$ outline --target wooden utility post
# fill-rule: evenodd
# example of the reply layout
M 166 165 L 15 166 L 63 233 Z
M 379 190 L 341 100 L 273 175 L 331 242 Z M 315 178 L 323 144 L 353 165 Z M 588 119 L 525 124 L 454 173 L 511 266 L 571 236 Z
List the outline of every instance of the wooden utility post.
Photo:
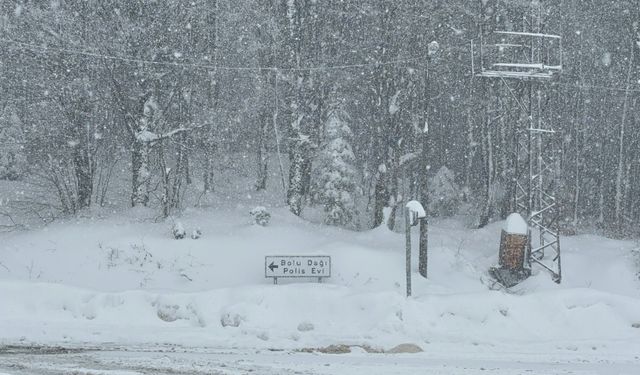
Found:
M 419 271 L 420 275 L 427 279 L 428 275 L 428 221 L 427 217 L 420 219 L 419 238 Z
M 427 207 L 429 195 L 428 184 L 428 173 L 429 167 L 428 150 L 428 133 L 429 129 L 428 116 L 430 98 L 429 81 L 429 67 L 431 58 L 439 51 L 439 44 L 433 40 L 428 46 L 427 50 L 426 65 L 424 73 L 423 93 L 424 99 L 424 127 L 422 131 L 422 144 L 419 175 L 419 197 L 423 207 Z M 422 277 L 427 278 L 428 262 L 428 220 L 425 214 L 420 220 L 419 243 L 419 272 Z

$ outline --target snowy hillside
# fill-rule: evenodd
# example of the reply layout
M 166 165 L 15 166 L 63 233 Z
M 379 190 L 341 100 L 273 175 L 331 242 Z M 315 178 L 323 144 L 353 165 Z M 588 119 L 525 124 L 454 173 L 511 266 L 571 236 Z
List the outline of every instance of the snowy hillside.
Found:
M 252 225 L 247 204 L 221 211 L 189 210 L 181 221 L 187 231 L 200 227 L 203 238 L 175 240 L 171 237 L 172 222 L 155 223 L 143 219 L 144 211 L 128 218 L 78 219 L 37 230 L 3 235 L 0 256 L 0 339 L 3 344 L 34 343 L 77 345 L 81 343 L 100 345 L 107 343 L 220 347 L 315 348 L 335 344 L 366 345 L 384 350 L 408 341 L 424 348 L 452 346 L 482 351 L 515 345 L 525 350 L 551 344 L 559 353 L 598 350 L 623 356 L 640 353 L 640 283 L 631 261 L 634 243 L 591 236 L 564 237 L 565 278 L 561 286 L 552 282 L 547 273 L 536 270 L 534 276 L 509 293 L 489 290 L 481 281 L 486 270 L 497 261 L 500 222 L 481 230 L 470 230 L 457 220 L 438 221 L 432 227 L 429 280 L 421 279 L 414 264 L 414 298 L 404 298 L 404 271 L 403 236 L 381 228 L 359 233 L 310 224 L 281 209 L 274 209 L 270 226 Z M 323 284 L 303 280 L 272 285 L 264 276 L 264 256 L 278 254 L 328 254 L 333 260 L 332 277 Z

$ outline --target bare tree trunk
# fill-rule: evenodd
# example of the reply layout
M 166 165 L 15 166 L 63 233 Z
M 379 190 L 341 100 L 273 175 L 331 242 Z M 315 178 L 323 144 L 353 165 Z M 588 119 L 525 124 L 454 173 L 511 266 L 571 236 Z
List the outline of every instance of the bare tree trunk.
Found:
M 193 144 L 191 136 L 184 136 L 184 145 L 182 146 L 184 150 L 184 171 L 185 181 L 188 186 L 192 184 L 191 172 L 190 161 L 190 150 Z
M 87 208 L 91 205 L 96 162 L 95 147 L 96 140 L 94 135 L 95 133 L 90 124 L 90 113 L 92 108 L 85 96 L 85 93 L 75 89 L 70 89 L 65 95 L 61 95 L 58 99 L 65 115 L 70 126 L 67 136 L 71 146 L 71 158 L 75 180 L 75 192 L 74 197 L 69 197 L 76 201 L 74 205 L 79 209 Z
M 486 171 L 485 172 L 485 200 L 482 211 L 480 215 L 478 227 L 482 228 L 488 224 L 493 210 L 494 202 L 493 192 L 494 184 L 494 168 L 493 143 L 491 131 L 491 110 L 489 105 L 487 102 L 486 112 L 484 120 L 483 133 L 483 145 Z M 490 90 L 490 95 L 493 95 L 493 90 Z
M 166 161 L 164 155 L 164 151 L 161 145 L 158 152 L 159 156 L 159 160 L 161 172 L 163 192 L 161 200 L 163 217 L 165 218 L 169 217 L 171 213 L 172 203 L 172 189 L 170 176 L 171 172 L 169 168 L 167 168 Z
M 391 172 L 392 170 L 390 185 L 391 190 L 390 192 L 391 202 L 389 202 L 391 205 L 391 211 L 388 220 L 386 224 L 391 231 L 395 230 L 397 218 L 398 210 L 402 211 L 403 207 L 401 199 L 401 195 L 399 193 L 399 188 L 401 184 L 399 173 L 400 173 L 399 150 L 395 150 L 391 159 Z
M 95 167 L 96 160 L 94 155 L 92 142 L 94 142 L 93 132 L 90 131 L 87 124 L 78 122 L 75 126 L 76 132 L 77 143 L 73 148 L 73 165 L 77 188 L 77 205 L 79 210 L 90 206 L 92 198 Z
M 214 191 L 213 182 L 215 176 L 213 169 L 213 156 L 211 150 L 214 146 L 208 145 L 206 146 L 207 150 L 205 151 L 204 174 L 204 192 L 207 193 Z
M 631 45 L 631 55 L 629 61 L 626 83 L 625 97 L 624 100 L 622 117 L 620 125 L 619 138 L 619 144 L 618 163 L 615 188 L 615 205 L 614 218 L 616 226 L 621 229 L 623 213 L 623 207 L 622 203 L 623 197 L 623 179 L 625 167 L 625 127 L 626 123 L 631 82 L 631 78 L 635 55 L 635 40 Z
M 584 103 L 583 95 L 579 95 L 579 99 L 582 103 L 581 118 L 581 123 L 574 123 L 574 138 L 575 145 L 574 166 L 575 170 L 574 183 L 573 210 L 573 224 L 574 226 L 578 224 L 580 213 L 580 204 L 582 180 L 582 170 L 581 163 L 582 165 L 581 133 L 580 128 L 586 125 L 586 106 Z
M 308 178 L 310 164 L 312 135 L 310 130 L 313 125 L 310 118 L 309 97 L 308 89 L 310 82 L 310 71 L 297 70 L 293 73 L 292 82 L 294 82 L 293 93 L 290 105 L 291 113 L 291 120 L 289 126 L 289 181 L 287 195 L 287 203 L 291 212 L 295 215 L 301 216 L 305 194 L 307 190 Z M 309 43 L 313 38 L 305 22 L 313 22 L 308 18 L 310 11 L 311 3 L 303 2 L 289 2 L 286 7 L 289 31 L 289 60 L 295 67 L 300 68 L 303 58 L 308 55 Z
M 280 142 L 280 137 L 278 125 L 279 107 L 279 102 L 278 98 L 279 92 L 278 86 L 279 78 L 279 73 L 276 69 L 274 72 L 274 108 L 272 116 L 272 122 L 274 133 L 275 143 L 279 169 L 280 171 L 281 181 L 283 192 L 287 192 L 284 168 L 282 160 Z
M 180 134 L 181 141 L 178 146 L 176 166 L 173 176 L 172 190 L 169 201 L 170 207 L 176 209 L 180 207 L 183 178 L 186 180 L 188 170 L 187 159 L 188 151 L 185 146 L 188 138 L 187 133 Z M 164 146 L 163 142 L 160 147 Z M 166 169 L 166 165 L 162 168 Z
M 147 206 L 149 199 L 149 180 L 150 176 L 149 163 L 150 146 L 149 143 L 136 139 L 133 140 L 131 155 L 132 157 L 132 196 L 131 200 L 132 206 Z
M 289 150 L 289 181 L 287 195 L 287 203 L 291 212 L 296 216 L 300 216 L 302 212 L 304 189 L 304 171 L 306 159 L 309 155 L 308 138 L 302 131 L 302 122 L 304 118 L 304 114 L 300 113 L 303 100 L 302 97 L 302 86 L 303 78 L 299 76 L 297 80 L 298 84 L 296 98 L 292 105 L 292 114 L 293 116 L 290 127 Z
M 78 204 L 79 209 L 90 207 L 93 190 L 93 174 L 94 164 L 92 158 L 92 156 L 87 149 L 80 150 L 77 146 L 77 150 L 74 150 L 74 166 L 77 184 Z
M 256 191 L 265 190 L 267 186 L 268 168 L 268 155 L 266 145 L 266 137 L 268 128 L 271 120 L 269 115 L 264 109 L 258 121 L 258 130 L 256 150 L 256 163 L 257 177 L 255 187 Z
M 600 175 L 597 179 L 598 183 L 598 216 L 597 223 L 604 226 L 605 218 L 605 187 L 606 189 L 604 172 L 607 171 L 608 164 L 607 159 L 609 158 L 603 157 L 600 162 Z M 603 156 L 606 148 L 607 139 L 605 138 L 600 146 L 600 154 Z
M 383 164 L 381 164 L 378 169 L 377 176 L 375 180 L 374 193 L 373 226 L 374 228 L 379 226 L 383 223 L 384 219 L 384 208 L 388 205 L 389 201 L 389 195 L 386 187 L 387 185 L 386 178 L 386 166 Z
M 300 216 L 302 212 L 303 195 L 302 190 L 303 192 L 303 168 L 304 160 L 301 152 L 297 150 L 290 151 L 290 165 L 289 180 L 288 197 L 287 202 L 292 213 L 297 216 Z M 291 148 L 297 147 L 295 146 Z
M 466 189 L 471 189 L 471 184 L 473 165 L 477 148 L 476 142 L 474 136 L 474 123 L 473 119 L 471 106 L 469 105 L 467 109 L 467 143 L 466 147 L 467 149 L 465 157 L 465 174 L 464 178 L 465 184 Z
M 204 146 L 204 154 L 205 160 L 203 181 L 204 183 L 204 193 L 214 192 L 214 156 L 216 152 L 215 135 L 216 125 L 209 125 L 205 137 L 206 143 Z M 217 28 L 218 24 L 218 0 L 211 0 L 209 5 L 211 10 L 208 15 L 209 32 L 207 36 L 208 55 L 215 64 L 218 60 L 218 32 Z M 213 76 L 209 75 L 207 78 L 207 98 L 209 106 L 215 111 L 218 105 L 219 91 L 220 90 L 217 75 L 218 71 L 214 71 Z

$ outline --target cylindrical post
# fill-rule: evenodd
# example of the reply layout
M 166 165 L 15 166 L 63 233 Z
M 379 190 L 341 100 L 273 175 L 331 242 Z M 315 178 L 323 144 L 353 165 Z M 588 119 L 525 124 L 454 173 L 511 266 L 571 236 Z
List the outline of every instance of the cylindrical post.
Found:
M 423 217 L 425 218 L 420 219 L 420 223 L 419 250 L 419 272 L 424 278 L 428 278 L 428 221 L 427 217 Z
M 409 209 L 405 209 L 405 214 L 406 248 L 406 293 L 407 297 L 411 296 L 411 225 L 412 227 L 411 218 L 411 213 Z

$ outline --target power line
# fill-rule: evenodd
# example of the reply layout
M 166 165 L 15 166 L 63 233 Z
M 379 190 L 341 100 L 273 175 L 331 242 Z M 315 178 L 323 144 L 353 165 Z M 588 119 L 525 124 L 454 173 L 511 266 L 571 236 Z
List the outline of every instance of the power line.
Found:
M 248 71 L 277 71 L 281 72 L 294 71 L 323 71 L 373 67 L 384 65 L 399 65 L 422 60 L 425 58 L 421 57 L 412 57 L 405 59 L 401 59 L 384 62 L 352 64 L 291 68 L 269 67 L 231 66 L 190 63 L 185 63 L 165 61 L 156 61 L 136 58 L 128 56 L 121 56 L 109 55 L 92 52 L 42 46 L 8 39 L 0 39 L 0 43 L 10 44 L 24 50 L 29 50 L 34 52 L 47 54 L 60 53 L 90 57 L 99 59 L 120 61 L 130 63 L 178 67 L 187 68 L 209 70 Z M 572 84 L 568 83 L 557 83 L 560 86 L 594 90 L 629 92 L 640 92 L 640 88 L 626 88 L 597 85 Z
M 210 70 L 249 71 L 262 71 L 266 70 L 273 71 L 321 71 L 371 67 L 386 65 L 398 65 L 416 61 L 423 60 L 423 57 L 414 57 L 384 62 L 353 64 L 322 66 L 287 68 L 273 67 L 225 66 L 217 65 L 157 61 L 142 59 L 126 56 L 118 56 L 102 54 L 98 53 L 60 48 L 54 48 L 46 46 L 41 46 L 8 39 L 0 39 L 1 43 L 9 44 L 21 47 L 18 49 L 27 50 L 39 53 L 49 54 L 54 53 L 62 53 L 89 57 L 108 60 L 113 60 L 139 64 L 157 65 Z

